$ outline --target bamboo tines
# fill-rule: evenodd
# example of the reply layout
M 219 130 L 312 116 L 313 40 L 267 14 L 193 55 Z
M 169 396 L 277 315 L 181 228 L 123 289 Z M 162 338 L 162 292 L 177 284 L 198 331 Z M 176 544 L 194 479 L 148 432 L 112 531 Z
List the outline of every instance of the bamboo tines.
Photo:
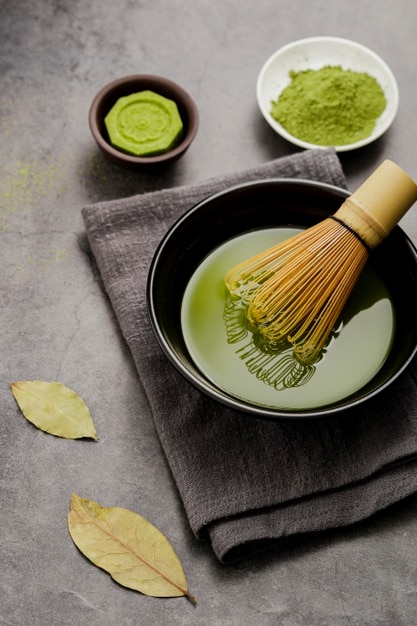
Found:
M 369 255 L 368 251 L 358 239 L 341 225 L 328 218 L 316 226 L 303 233 L 304 237 L 299 238 L 299 243 L 296 247 L 293 240 L 291 254 L 284 257 L 285 262 L 280 271 L 272 274 L 250 296 L 247 316 L 250 322 L 264 337 L 266 341 L 274 344 L 287 337 L 294 347 L 294 352 L 302 363 L 312 363 L 318 358 L 363 267 Z
M 358 189 L 355 193 L 348 197 L 335 214 L 310 228 L 232 268 L 225 277 L 226 285 L 233 298 L 240 299 L 247 307 L 246 315 L 252 327 L 271 345 L 278 344 L 284 339 L 293 344 L 295 354 L 302 364 L 310 364 L 318 359 L 365 264 L 370 252 L 385 239 L 393 228 L 417 199 L 417 185 L 404 171 L 391 161 L 385 160 Z
M 256 289 L 283 265 L 289 255 L 293 253 L 298 240 L 304 236 L 304 232 L 300 232 L 290 238 L 259 253 L 235 266 L 229 270 L 225 276 L 225 283 L 227 288 L 231 295 L 240 299 L 244 302 L 248 302 L 252 293 Z

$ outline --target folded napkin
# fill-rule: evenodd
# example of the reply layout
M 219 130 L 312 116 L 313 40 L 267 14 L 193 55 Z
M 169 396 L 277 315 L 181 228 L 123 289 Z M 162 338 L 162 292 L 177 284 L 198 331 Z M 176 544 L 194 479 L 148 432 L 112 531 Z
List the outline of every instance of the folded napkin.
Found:
M 106 290 L 146 391 L 157 431 L 193 531 L 198 539 L 209 539 L 220 562 L 228 562 L 244 558 L 256 551 L 269 549 L 285 537 L 347 525 L 362 519 L 417 490 L 417 373 L 416 362 L 384 393 L 354 410 L 320 420 L 281 422 L 265 421 L 231 410 L 202 394 L 181 377 L 161 351 L 153 335 L 147 315 L 145 288 L 149 266 L 156 247 L 174 221 L 197 202 L 215 192 L 248 180 L 278 177 L 305 178 L 346 187 L 346 182 L 336 153 L 331 149 L 307 151 L 277 160 L 246 171 L 195 184 L 87 206 L 82 211 L 89 242 Z

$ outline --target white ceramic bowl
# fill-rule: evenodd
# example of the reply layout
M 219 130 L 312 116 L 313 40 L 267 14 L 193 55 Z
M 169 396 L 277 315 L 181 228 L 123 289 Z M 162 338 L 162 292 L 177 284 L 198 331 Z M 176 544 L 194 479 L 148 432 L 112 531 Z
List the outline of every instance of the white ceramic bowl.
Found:
M 320 36 L 299 40 L 284 46 L 274 53 L 264 64 L 258 77 L 256 88 L 256 94 L 259 107 L 264 118 L 275 131 L 288 141 L 303 148 L 311 148 L 324 147 L 301 140 L 288 133 L 270 114 L 271 106 L 271 101 L 275 101 L 284 88 L 288 86 L 290 82 L 289 72 L 293 70 L 297 72 L 309 69 L 317 70 L 328 65 L 340 65 L 344 69 L 367 73 L 375 78 L 383 89 L 387 102 L 386 108 L 377 121 L 374 130 L 370 136 L 355 143 L 333 147 L 340 152 L 355 149 L 371 143 L 382 135 L 392 123 L 398 110 L 399 100 L 398 87 L 393 73 L 384 61 L 372 51 L 360 44 L 349 40 L 333 37 Z

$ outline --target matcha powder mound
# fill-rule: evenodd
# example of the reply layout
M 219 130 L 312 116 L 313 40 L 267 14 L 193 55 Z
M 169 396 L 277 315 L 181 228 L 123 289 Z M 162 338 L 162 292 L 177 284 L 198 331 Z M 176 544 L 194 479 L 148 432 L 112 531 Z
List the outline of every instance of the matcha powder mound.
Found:
M 318 70 L 290 71 L 291 83 L 282 91 L 277 100 L 272 102 L 271 114 L 290 134 L 299 139 L 313 144 L 325 146 L 340 146 L 353 143 L 369 137 L 375 126 L 376 121 L 386 107 L 386 99 L 383 91 L 377 80 L 366 73 L 349 70 L 343 70 L 341 66 L 327 66 Z

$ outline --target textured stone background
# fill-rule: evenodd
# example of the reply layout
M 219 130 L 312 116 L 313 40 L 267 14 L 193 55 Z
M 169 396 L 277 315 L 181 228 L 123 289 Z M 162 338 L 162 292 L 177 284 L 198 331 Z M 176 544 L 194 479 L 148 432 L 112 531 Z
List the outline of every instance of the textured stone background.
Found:
M 190 530 L 157 439 L 143 391 L 99 280 L 92 270 L 79 209 L 85 204 L 183 184 L 248 167 L 296 151 L 272 132 L 257 110 L 255 81 L 265 59 L 282 45 L 299 38 L 323 34 L 351 38 L 371 48 L 385 59 L 397 77 L 401 99 L 398 117 L 389 132 L 374 145 L 340 157 L 350 186 L 353 190 L 384 157 L 391 158 L 417 178 L 416 152 L 417 48 L 415 33 L 417 6 L 414 0 L 338 0 L 275 2 L 268 0 L 89 0 L 0 0 L 0 482 L 0 623 L 27 626 L 169 625 L 396 626 L 417 624 L 417 498 L 411 498 L 354 527 L 300 540 L 268 554 L 234 566 L 220 566 L 208 545 L 197 543 Z M 201 115 L 199 135 L 186 155 L 164 173 L 131 173 L 107 163 L 92 140 L 86 118 L 94 94 L 110 80 L 131 73 L 157 73 L 181 83 L 197 101 Z M 200 599 L 196 608 L 183 598 L 167 600 L 149 598 L 122 588 L 80 555 L 67 534 L 66 517 L 72 491 L 108 506 L 119 505 L 138 511 L 167 534 L 183 564 L 191 591 Z M 101 439 L 97 443 L 60 440 L 38 431 L 22 417 L 10 392 L 10 381 L 37 379 L 61 381 L 78 392 L 88 404 Z M 404 217 L 403 228 L 417 243 L 417 213 Z

